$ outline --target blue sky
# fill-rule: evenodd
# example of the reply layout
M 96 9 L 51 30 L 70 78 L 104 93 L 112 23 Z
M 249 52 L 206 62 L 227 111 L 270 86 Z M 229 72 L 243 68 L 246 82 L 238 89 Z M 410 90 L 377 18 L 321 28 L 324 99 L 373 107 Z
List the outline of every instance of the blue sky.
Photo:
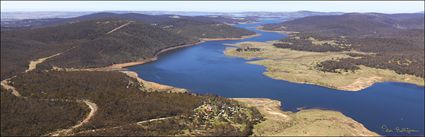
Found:
M 231 12 L 254 11 L 268 11 L 279 12 L 305 10 L 318 11 L 359 12 L 371 12 L 394 13 L 406 13 L 424 11 L 424 1 L 409 1 L 405 2 L 401 1 L 348 1 L 344 2 L 338 1 L 260 1 L 170 1 L 120 1 L 122 2 L 114 1 L 1 1 L 1 12 L 14 11 L 110 11 L 114 10 L 115 11 L 119 10 L 124 11 L 197 11 L 220 12 Z

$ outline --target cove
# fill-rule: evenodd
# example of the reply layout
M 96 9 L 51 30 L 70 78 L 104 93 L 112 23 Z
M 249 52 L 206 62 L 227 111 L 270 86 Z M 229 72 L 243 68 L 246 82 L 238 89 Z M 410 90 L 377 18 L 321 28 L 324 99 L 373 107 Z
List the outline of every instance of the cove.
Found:
M 256 30 L 255 27 L 265 24 L 279 22 L 282 20 L 265 19 L 258 23 L 236 25 L 239 27 L 251 30 L 261 35 L 256 37 L 240 40 L 232 40 L 212 41 L 206 42 L 190 47 L 175 50 L 162 54 L 157 61 L 131 67 L 127 69 L 137 72 L 142 79 L 163 84 L 187 89 L 194 93 L 209 94 L 214 94 L 231 98 L 241 97 L 246 98 L 268 98 L 278 100 L 282 102 L 282 109 L 285 111 L 298 111 L 299 108 L 314 108 L 327 109 L 339 111 L 361 123 L 370 130 L 382 135 L 424 135 L 424 87 L 405 83 L 389 82 L 378 83 L 366 89 L 356 92 L 342 91 L 314 85 L 294 83 L 281 80 L 275 80 L 264 75 L 265 67 L 246 63 L 248 60 L 240 58 L 226 56 L 223 52 L 226 47 L 224 44 L 231 44 L 246 41 L 256 41 L 261 42 L 280 39 L 288 36 L 273 32 L 267 32 Z M 417 131 L 411 133 L 401 132 L 395 132 L 396 128 L 406 128 Z M 392 132 L 384 131 L 383 126 L 395 130 Z

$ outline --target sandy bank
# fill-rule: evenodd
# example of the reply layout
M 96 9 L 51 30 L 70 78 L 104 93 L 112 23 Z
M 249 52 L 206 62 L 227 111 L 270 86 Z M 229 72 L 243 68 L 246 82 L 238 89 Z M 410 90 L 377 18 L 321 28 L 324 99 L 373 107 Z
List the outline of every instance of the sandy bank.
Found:
M 187 93 L 188 91 L 186 89 L 178 88 L 170 86 L 157 83 L 153 82 L 146 81 L 140 78 L 136 72 L 130 71 L 119 71 L 121 72 L 132 78 L 134 78 L 138 81 L 141 86 L 149 90 L 150 91 L 160 91 L 164 92 L 181 93 Z
M 141 85 L 142 86 L 148 89 L 156 91 L 165 91 L 177 93 L 184 93 L 188 92 L 186 89 L 178 88 L 153 82 L 147 81 L 144 80 L 140 78 L 136 72 L 126 70 L 123 68 L 139 65 L 157 60 L 159 55 L 165 52 L 170 51 L 176 49 L 187 47 L 195 45 L 200 44 L 207 41 L 226 40 L 238 40 L 253 37 L 259 36 L 259 34 L 253 34 L 255 35 L 243 36 L 240 38 L 219 38 L 203 39 L 200 41 L 195 43 L 177 46 L 166 48 L 159 51 L 154 55 L 154 57 L 138 61 L 130 62 L 115 64 L 109 66 L 96 68 L 62 68 L 54 66 L 52 70 L 57 71 L 119 71 L 125 74 L 130 77 L 135 78 Z
M 255 35 L 243 36 L 240 38 L 203 38 L 198 42 L 195 43 L 178 46 L 170 47 L 163 49 L 157 52 L 152 58 L 144 59 L 139 61 L 129 62 L 124 63 L 114 64 L 110 66 L 105 67 L 105 69 L 119 69 L 132 66 L 139 65 L 157 60 L 159 55 L 165 52 L 177 49 L 182 48 L 188 47 L 200 44 L 204 42 L 210 41 L 227 40 L 239 40 L 253 37 L 260 36 L 260 34 L 253 34 Z
M 248 38 L 256 37 L 262 35 L 260 34 L 255 34 L 253 35 L 243 36 L 239 38 L 201 38 L 201 41 L 211 41 L 226 40 L 240 40 Z
M 243 36 L 240 38 L 205 38 L 201 39 L 201 41 L 195 43 L 178 46 L 171 47 L 163 49 L 157 52 L 154 56 L 154 57 L 138 61 L 122 63 L 118 64 L 114 64 L 110 66 L 97 68 L 76 69 L 70 68 L 62 68 L 54 67 L 54 70 L 76 71 L 113 71 L 117 70 L 121 72 L 122 72 L 130 77 L 137 79 L 137 81 L 145 87 L 151 90 L 162 91 L 167 91 L 177 93 L 184 93 L 188 92 L 186 89 L 178 88 L 153 82 L 147 81 L 144 80 L 140 78 L 136 72 L 125 70 L 126 71 L 122 70 L 127 67 L 136 66 L 134 65 L 139 65 L 157 60 L 159 55 L 165 52 L 181 48 L 188 47 L 200 44 L 204 42 L 210 41 L 227 40 L 239 40 L 253 37 L 260 36 L 260 34 L 253 34 L 255 35 Z
M 378 134 L 368 130 L 363 125 L 348 117 L 339 112 L 335 111 L 315 109 L 310 109 L 302 110 L 295 113 L 282 111 L 280 108 L 282 102 L 274 100 L 263 98 L 233 98 L 233 99 L 246 105 L 249 107 L 254 107 L 258 109 L 260 113 L 264 116 L 265 120 L 254 126 L 253 133 L 254 136 L 378 136 Z
M 200 41 L 195 43 L 183 45 L 178 46 L 170 47 L 163 49 L 162 49 L 155 54 L 152 58 L 144 59 L 139 61 L 129 62 L 124 63 L 114 64 L 110 66 L 104 67 L 106 68 L 117 69 L 126 68 L 124 67 L 129 67 L 146 63 L 151 62 L 157 60 L 159 55 L 162 53 L 176 49 L 187 47 L 199 44 L 204 42 L 205 41 Z

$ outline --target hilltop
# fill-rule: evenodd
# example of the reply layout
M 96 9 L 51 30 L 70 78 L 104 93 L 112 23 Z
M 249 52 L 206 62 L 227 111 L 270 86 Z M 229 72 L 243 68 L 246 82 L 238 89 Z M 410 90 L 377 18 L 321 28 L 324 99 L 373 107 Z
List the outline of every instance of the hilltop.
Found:
M 170 49 L 187 46 L 200 42 L 205 38 L 242 38 L 256 33 L 214 21 L 185 19 L 134 14 L 124 17 L 114 14 L 102 13 L 78 17 L 62 22 L 58 22 L 36 27 L 25 27 L 2 31 L 1 44 L 1 136 L 8 136 L 12 135 L 19 136 L 114 135 L 143 135 L 147 136 L 174 135 L 224 135 L 247 136 L 252 130 L 253 125 L 262 119 L 261 115 L 255 109 L 241 105 L 234 101 L 222 97 L 192 94 L 167 86 L 145 81 L 119 69 L 111 69 L 107 67 L 119 63 L 153 60 L 160 52 Z
M 156 53 L 166 48 L 193 44 L 199 42 L 204 38 L 242 38 L 242 36 L 252 35 L 256 33 L 250 31 L 234 27 L 214 21 L 210 21 L 206 19 L 198 21 L 196 19 L 172 18 L 168 16 L 156 16 L 137 14 L 127 14 L 123 15 L 111 13 L 97 13 L 73 18 L 63 19 L 59 21 L 48 21 L 43 25 L 36 27 L 14 29 L 6 31 L 2 31 L 1 44 L 1 74 L 3 79 L 24 71 L 29 61 L 59 53 L 64 53 L 48 61 L 42 68 L 46 68 L 54 66 L 63 67 L 81 68 L 106 66 L 118 63 L 123 63 L 133 61 L 137 61 L 154 57 Z
M 263 30 L 284 31 L 289 34 L 289 38 L 281 40 L 281 42 L 275 44 L 276 47 L 287 48 L 297 50 L 320 52 L 325 52 L 356 51 L 368 53 L 369 54 L 349 54 L 352 58 L 338 59 L 324 62 L 317 67 L 326 72 L 335 72 L 339 70 L 355 70 L 359 68 L 354 66 L 362 65 L 374 68 L 393 70 L 399 74 L 406 74 L 424 77 L 424 20 L 424 14 L 419 13 L 405 14 L 391 14 L 369 13 L 348 13 L 343 15 L 323 16 L 315 16 L 302 18 L 275 24 L 264 25 Z

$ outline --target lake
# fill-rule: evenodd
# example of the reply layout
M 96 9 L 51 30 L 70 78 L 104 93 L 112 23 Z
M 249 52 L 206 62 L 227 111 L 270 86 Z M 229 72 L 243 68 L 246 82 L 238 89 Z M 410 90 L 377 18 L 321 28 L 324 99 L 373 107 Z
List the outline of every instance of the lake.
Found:
M 262 74 L 266 71 L 265 67 L 252 64 L 247 64 L 248 60 L 240 58 L 227 56 L 223 53 L 226 47 L 224 44 L 241 42 L 246 41 L 256 41 L 261 42 L 280 39 L 288 36 L 273 32 L 265 32 L 254 29 L 261 24 L 280 22 L 280 20 L 274 20 L 268 19 L 259 23 L 247 24 L 241 24 L 235 26 L 251 30 L 261 34 L 261 36 L 240 40 L 233 40 L 211 41 L 202 43 L 191 47 L 175 50 L 162 54 L 158 60 L 153 62 L 127 68 L 130 70 L 137 72 L 142 79 L 163 84 L 187 89 L 195 93 L 199 93 L 203 94 L 208 93 L 233 98 L 237 97 L 250 98 L 269 98 L 281 101 L 283 111 L 296 111 L 300 108 L 314 108 L 327 109 L 339 111 L 361 123 L 367 128 L 382 135 L 424 135 L 424 87 L 405 83 L 389 82 L 378 83 L 368 88 L 357 92 L 343 91 L 328 88 L 309 84 L 302 84 L 289 82 L 281 80 L 274 80 Z M 392 129 L 399 128 L 408 128 L 418 131 L 410 133 L 386 132 L 382 129 L 382 125 Z

